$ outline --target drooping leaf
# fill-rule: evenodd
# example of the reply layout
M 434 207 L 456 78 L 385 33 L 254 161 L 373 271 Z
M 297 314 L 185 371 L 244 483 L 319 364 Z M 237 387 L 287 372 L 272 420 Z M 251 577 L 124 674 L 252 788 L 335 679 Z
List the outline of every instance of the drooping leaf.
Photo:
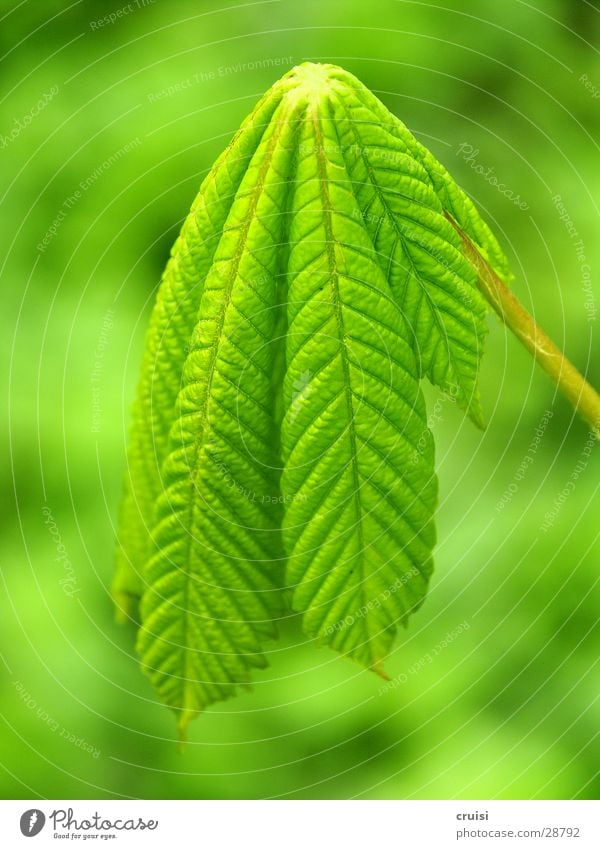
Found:
M 417 153 L 416 141 L 406 130 L 400 132 L 397 122 L 389 119 L 384 124 L 379 110 L 373 109 L 373 95 L 344 72 L 332 85 L 332 116 L 359 208 L 357 214 L 370 236 L 393 293 L 409 324 L 412 344 L 420 372 L 458 401 L 479 425 L 483 424 L 477 387 L 477 375 L 486 329 L 486 307 L 477 287 L 477 274 L 462 252 L 460 238 L 444 213 L 444 207 L 427 170 Z
M 179 725 L 183 731 L 190 717 L 210 703 L 233 695 L 238 685 L 249 684 L 251 668 L 265 666 L 264 644 L 275 636 L 274 622 L 280 612 L 283 569 L 278 471 L 272 452 L 278 442 L 274 400 L 278 342 L 275 334 L 280 310 L 278 285 L 288 167 L 291 154 L 293 129 L 287 104 L 278 105 L 240 183 L 204 285 L 197 320 L 185 360 L 166 457 L 161 472 L 163 491 L 158 498 L 154 518 L 154 551 L 146 568 L 138 649 L 147 672 L 164 702 L 180 711 Z
M 331 74 L 332 78 L 342 83 L 347 91 L 353 89 L 364 107 L 370 110 L 378 123 L 403 144 L 406 150 L 425 170 L 445 212 L 452 216 L 497 273 L 504 281 L 509 282 L 512 278 L 507 259 L 493 233 L 468 196 L 457 184 L 446 169 L 425 146 L 421 144 L 398 117 L 388 110 L 380 100 L 354 76 L 341 68 L 333 68 Z
M 340 148 L 330 100 L 314 97 L 307 102 L 294 185 L 290 235 L 287 369 L 284 391 L 286 413 L 281 427 L 284 468 L 282 487 L 286 505 L 284 533 L 289 559 L 287 577 L 294 591 L 293 608 L 303 611 L 306 633 L 379 671 L 398 627 L 423 600 L 431 570 L 431 552 L 434 541 L 433 514 L 436 495 L 432 439 L 426 425 L 424 403 L 418 384 L 417 369 L 406 322 L 397 308 L 362 221 Z M 301 397 L 292 392 L 303 374 L 307 376 Z
M 164 487 L 161 478 L 161 468 L 167 452 L 169 432 L 173 423 L 175 404 L 180 387 L 184 363 L 197 319 L 205 279 L 211 267 L 233 200 L 268 124 L 281 99 L 280 87 L 268 92 L 245 122 L 205 179 L 174 245 L 162 279 L 146 336 L 146 344 L 139 386 L 133 412 L 124 495 L 121 511 L 117 565 L 113 586 L 113 593 L 120 616 L 133 614 L 144 585 L 143 569 L 150 553 L 150 534 L 157 499 Z
M 205 181 L 167 266 L 151 321 L 134 415 L 114 593 L 126 613 L 142 594 L 138 648 L 144 668 L 163 701 L 177 712 L 181 733 L 195 713 L 249 684 L 253 669 L 263 667 L 275 627 L 289 596 L 307 634 L 380 673 L 397 629 L 423 601 L 431 573 L 436 489 L 433 445 L 420 386 L 423 375 L 450 393 L 480 422 L 477 375 L 483 339 L 485 309 L 453 221 L 506 277 L 505 260 L 490 231 L 444 169 L 359 81 L 340 68 L 307 63 L 288 73 L 267 93 Z

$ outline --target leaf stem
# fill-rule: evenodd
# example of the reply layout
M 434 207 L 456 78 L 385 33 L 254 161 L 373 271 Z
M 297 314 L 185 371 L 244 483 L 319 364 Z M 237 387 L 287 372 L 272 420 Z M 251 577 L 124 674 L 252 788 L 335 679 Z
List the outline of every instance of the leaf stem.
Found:
M 600 440 L 600 396 L 541 328 L 482 256 L 471 240 L 448 214 L 447 216 L 461 237 L 467 258 L 478 272 L 478 284 L 480 290 L 497 314 L 552 379 L 560 390 L 591 429 L 596 438 Z

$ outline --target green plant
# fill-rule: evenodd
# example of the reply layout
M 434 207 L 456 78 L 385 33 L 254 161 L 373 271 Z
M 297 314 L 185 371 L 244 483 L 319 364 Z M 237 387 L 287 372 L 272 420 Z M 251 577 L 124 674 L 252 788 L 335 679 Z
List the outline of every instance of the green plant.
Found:
M 473 205 L 440 164 L 372 94 L 351 75 L 338 67 L 305 64 L 288 73 L 267 92 L 207 177 L 171 253 L 152 316 L 134 415 L 114 593 L 121 615 L 141 617 L 138 646 L 144 668 L 163 701 L 177 712 L 180 734 L 198 711 L 250 682 L 252 668 L 265 666 L 265 647 L 275 635 L 275 623 L 289 608 L 302 613 L 304 632 L 379 673 L 397 629 L 423 601 L 432 569 L 436 491 L 433 445 L 420 386 L 423 376 L 455 398 L 477 425 L 484 426 L 476 383 L 489 301 L 532 350 L 594 427 L 599 419 L 599 397 L 549 343 L 505 287 L 510 275 L 502 250 Z

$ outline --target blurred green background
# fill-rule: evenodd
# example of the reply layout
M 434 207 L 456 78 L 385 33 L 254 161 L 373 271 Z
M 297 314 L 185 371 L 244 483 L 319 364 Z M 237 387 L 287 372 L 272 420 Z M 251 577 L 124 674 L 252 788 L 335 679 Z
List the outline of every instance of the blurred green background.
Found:
M 191 726 L 188 748 L 178 753 L 173 718 L 155 699 L 133 653 L 134 629 L 115 624 L 109 593 L 127 426 L 148 315 L 170 246 L 207 169 L 263 91 L 292 65 L 304 60 L 336 62 L 356 74 L 443 161 L 493 224 L 514 266 L 516 293 L 590 380 L 599 386 L 597 327 L 600 291 L 591 289 L 600 265 L 599 215 L 600 11 L 585 0 L 409 2 L 405 0 L 271 0 L 243 3 L 172 1 L 0 3 L 1 105 L 0 113 L 3 413 L 0 657 L 2 705 L 0 784 L 3 797 L 96 798 L 597 798 L 599 705 L 598 700 L 598 457 L 584 426 L 514 339 L 492 317 L 481 384 L 489 426 L 482 434 L 434 391 L 429 392 L 441 490 L 435 575 L 428 601 L 399 640 L 387 666 L 395 685 L 382 692 L 379 678 L 303 639 L 297 620 L 289 623 L 253 691 L 209 711 Z M 491 173 L 525 204 L 518 205 L 489 181 Z M 98 22 L 120 8 L 116 22 Z

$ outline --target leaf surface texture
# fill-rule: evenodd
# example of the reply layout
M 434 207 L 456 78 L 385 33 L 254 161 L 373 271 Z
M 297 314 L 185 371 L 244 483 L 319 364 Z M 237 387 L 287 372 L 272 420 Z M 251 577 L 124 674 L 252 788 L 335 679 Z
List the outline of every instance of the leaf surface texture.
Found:
M 173 250 L 150 322 L 131 434 L 114 592 L 121 613 L 132 615 L 141 596 L 138 650 L 145 670 L 161 699 L 176 711 L 181 734 L 194 714 L 250 684 L 253 669 L 264 667 L 278 621 L 290 606 L 301 614 L 305 634 L 381 674 L 397 630 L 424 601 L 431 572 L 437 487 L 433 448 L 421 386 L 423 376 L 450 394 L 481 424 L 477 377 L 485 331 L 484 303 L 452 222 L 456 222 L 506 279 L 509 271 L 499 246 L 473 205 L 438 162 L 364 86 L 340 67 L 305 64 L 285 75 L 263 98 L 205 180 Z

